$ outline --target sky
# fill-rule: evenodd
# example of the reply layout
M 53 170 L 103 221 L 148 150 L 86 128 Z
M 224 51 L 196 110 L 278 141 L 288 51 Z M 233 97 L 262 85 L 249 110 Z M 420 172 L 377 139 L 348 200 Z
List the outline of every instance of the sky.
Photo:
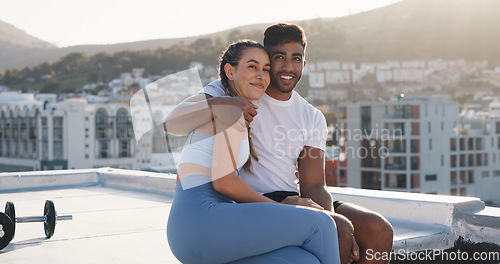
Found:
M 110 44 L 146 40 L 195 36 L 211 33 L 244 25 L 260 23 L 274 23 L 316 18 L 339 17 L 366 11 L 392 4 L 401 0 L 247 0 L 243 1 L 211 0 L 142 0 L 136 1 L 126 0 L 6 0 L 1 4 L 0 13 L 0 19 L 20 29 L 33 36 L 61 47 L 84 44 Z

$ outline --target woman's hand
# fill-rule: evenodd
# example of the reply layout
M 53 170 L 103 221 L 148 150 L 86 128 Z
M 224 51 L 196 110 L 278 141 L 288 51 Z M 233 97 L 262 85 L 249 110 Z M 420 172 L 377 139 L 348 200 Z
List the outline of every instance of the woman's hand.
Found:
M 238 108 L 242 112 L 245 119 L 246 126 L 248 127 L 253 120 L 253 119 L 257 114 L 256 110 L 258 107 L 248 100 L 240 96 L 230 97 L 225 96 L 223 97 L 217 97 L 210 105 L 214 111 L 214 115 L 218 117 L 223 120 L 228 119 L 223 116 L 231 113 L 235 113 L 235 111 L 227 111 L 227 106 L 232 106 Z M 216 110 L 221 106 L 225 111 L 220 111 Z
M 312 199 L 308 198 L 302 198 L 298 196 L 288 196 L 280 203 L 284 204 L 288 204 L 293 205 L 304 206 L 313 208 L 321 210 L 324 210 L 324 208 L 318 204 L 313 201 Z

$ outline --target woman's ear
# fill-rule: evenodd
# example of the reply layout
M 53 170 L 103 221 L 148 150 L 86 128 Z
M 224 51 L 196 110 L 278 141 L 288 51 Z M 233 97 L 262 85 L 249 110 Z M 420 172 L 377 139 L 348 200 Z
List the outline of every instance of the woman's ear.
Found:
M 226 63 L 224 66 L 224 70 L 226 75 L 230 81 L 234 81 L 234 77 L 233 74 L 234 68 L 230 63 Z

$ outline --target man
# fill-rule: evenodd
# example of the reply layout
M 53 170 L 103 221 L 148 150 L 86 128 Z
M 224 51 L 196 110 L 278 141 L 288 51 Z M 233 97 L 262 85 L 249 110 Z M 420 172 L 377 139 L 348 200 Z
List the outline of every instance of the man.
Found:
M 224 89 L 218 80 L 203 88 L 204 93 L 214 97 L 207 101 L 210 106 L 227 104 L 238 107 L 243 111 L 246 121 L 250 122 L 251 136 L 259 160 L 253 159 L 251 172 L 242 172 L 240 176 L 251 187 L 268 197 L 282 203 L 315 207 L 321 206 L 324 210 L 328 210 L 337 223 L 340 247 L 341 263 L 355 261 L 359 263 L 377 263 L 376 259 L 370 262 L 366 259 L 366 250 L 370 249 L 374 252 L 390 252 L 392 248 L 393 233 L 391 225 L 379 214 L 349 203 L 333 202 L 331 196 L 325 188 L 324 161 L 324 154 L 327 132 L 326 121 L 321 112 L 308 103 L 294 89 L 301 77 L 306 63 L 305 59 L 306 37 L 301 27 L 291 24 L 279 23 L 266 29 L 264 36 L 264 45 L 270 57 L 271 65 L 271 82 L 263 97 L 254 104 L 238 97 L 226 98 Z M 195 119 L 207 121 L 207 116 L 197 115 Z M 194 120 L 190 119 L 189 130 L 193 129 Z M 354 227 L 354 239 L 351 235 Z

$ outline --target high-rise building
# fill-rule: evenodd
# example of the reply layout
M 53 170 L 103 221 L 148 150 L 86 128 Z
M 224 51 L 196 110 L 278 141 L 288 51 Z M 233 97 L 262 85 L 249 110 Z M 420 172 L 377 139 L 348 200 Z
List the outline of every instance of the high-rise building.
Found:
M 500 118 L 493 115 L 461 117 L 459 113 L 459 105 L 455 102 L 444 102 L 440 97 L 415 97 L 386 102 L 357 102 L 341 105 L 337 136 L 341 152 L 338 167 L 339 186 L 347 186 L 372 189 L 450 195 L 475 196 L 487 201 L 500 199 L 500 193 L 496 190 L 500 183 Z

